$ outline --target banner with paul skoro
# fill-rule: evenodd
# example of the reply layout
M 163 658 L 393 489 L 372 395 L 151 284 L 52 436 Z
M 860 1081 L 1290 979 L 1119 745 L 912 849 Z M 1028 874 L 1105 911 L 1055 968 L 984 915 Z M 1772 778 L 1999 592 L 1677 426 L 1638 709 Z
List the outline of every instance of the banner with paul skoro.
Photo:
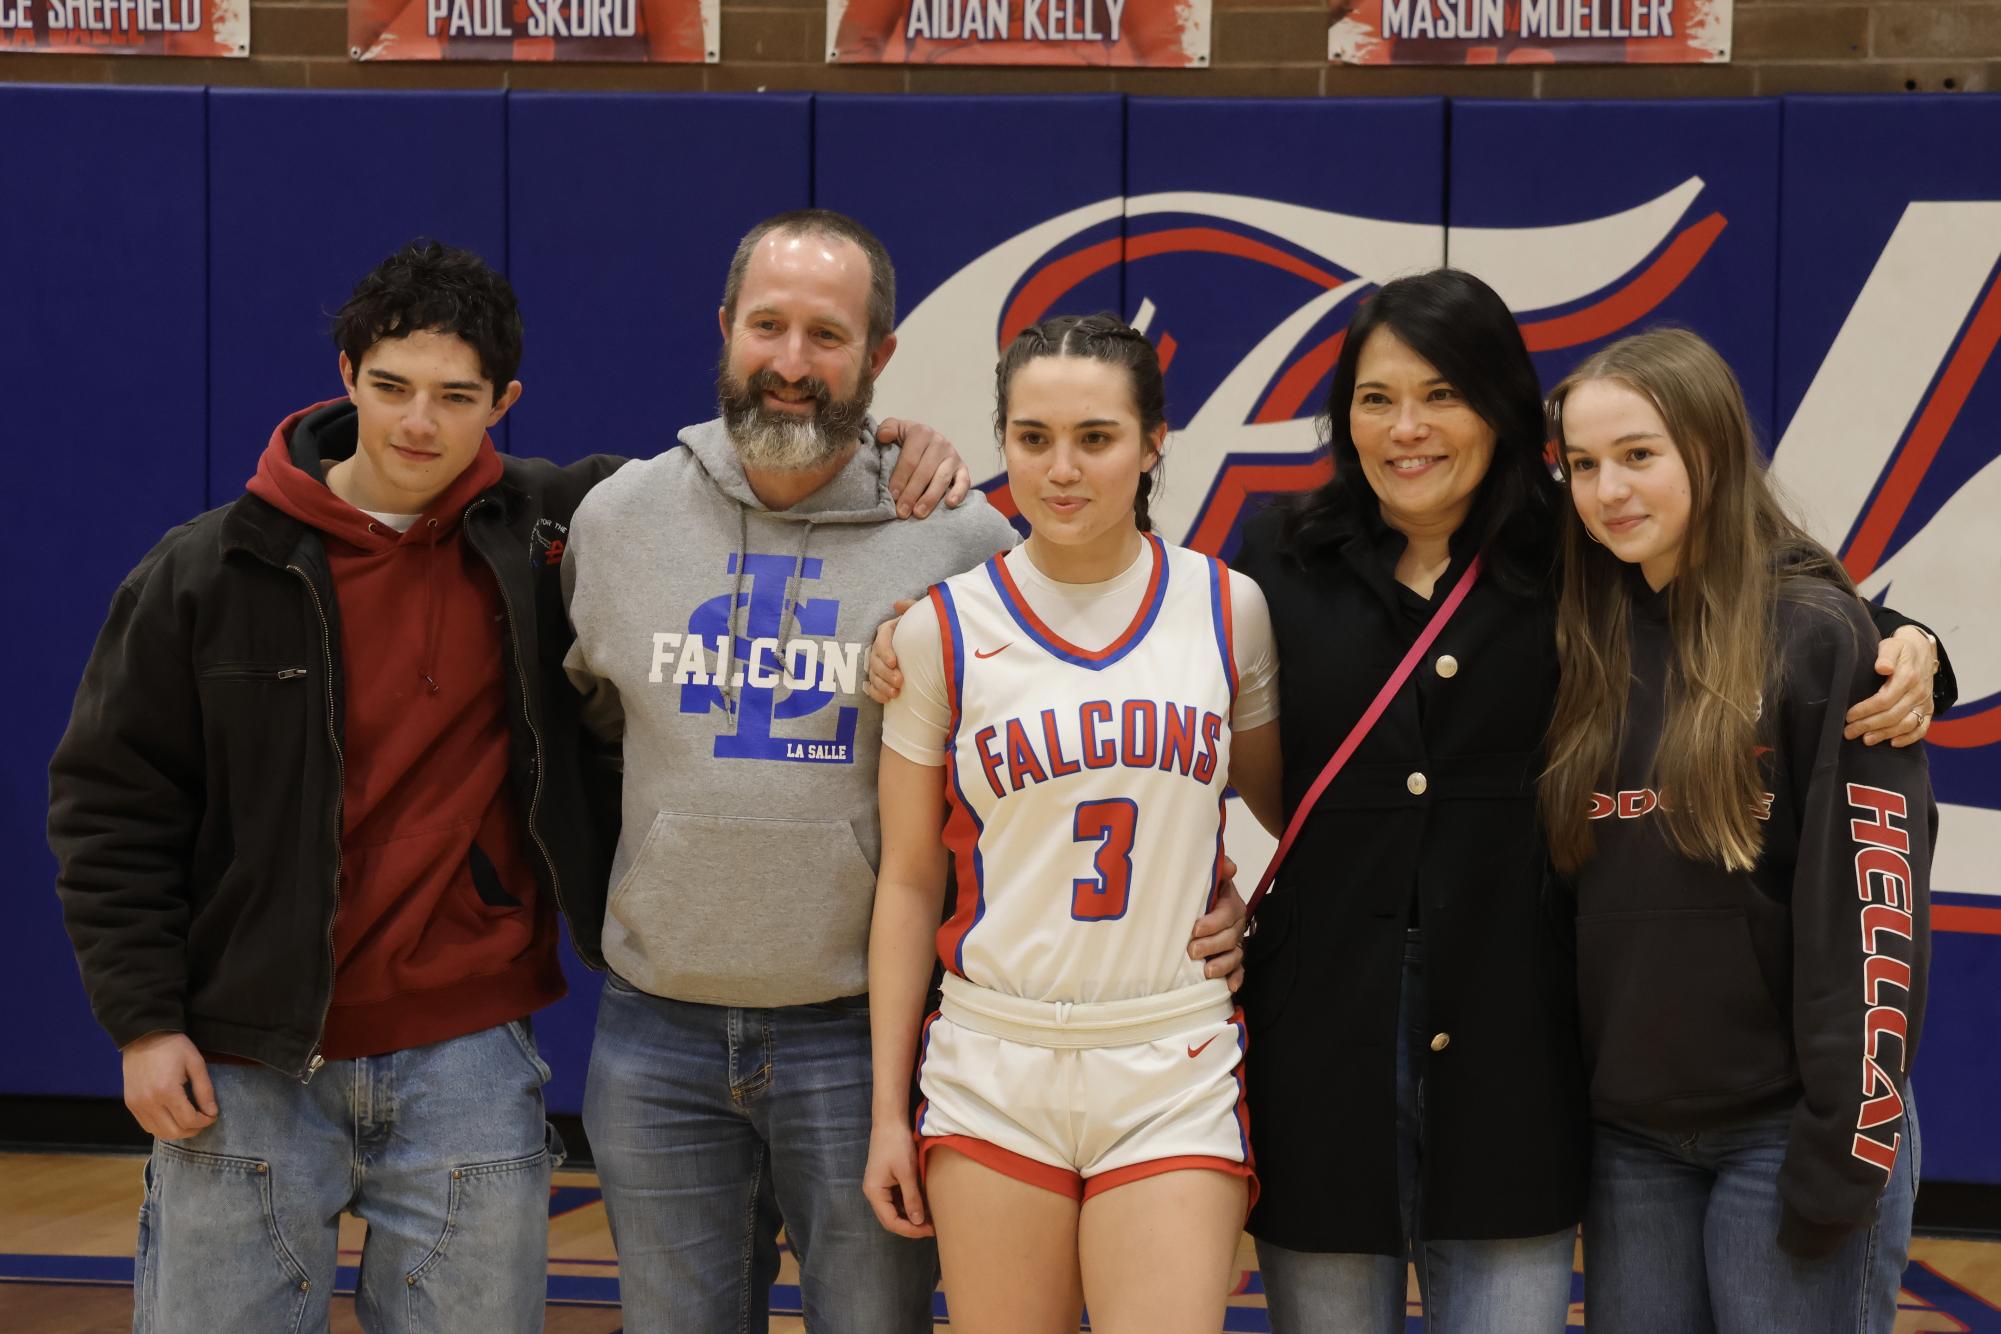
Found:
M 719 0 L 348 0 L 350 56 L 364 61 L 438 61 L 461 60 L 713 63 L 719 59 Z

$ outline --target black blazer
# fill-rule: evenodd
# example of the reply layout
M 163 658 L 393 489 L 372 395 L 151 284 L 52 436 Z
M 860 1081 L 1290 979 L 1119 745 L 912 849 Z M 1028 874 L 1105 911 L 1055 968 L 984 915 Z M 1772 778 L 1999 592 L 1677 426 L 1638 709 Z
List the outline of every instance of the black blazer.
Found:
M 1263 1192 L 1248 1224 L 1253 1234 L 1294 1250 L 1403 1254 L 1395 1153 L 1397 1016 L 1405 929 L 1415 917 L 1426 933 L 1429 1047 L 1419 1050 L 1426 1090 L 1420 1199 L 1426 1237 L 1436 1240 L 1537 1236 L 1575 1224 L 1581 1214 L 1588 1150 L 1588 1112 L 1579 1043 L 1567 897 L 1552 892 L 1534 792 L 1556 685 L 1554 586 L 1513 594 L 1485 574 L 1304 825 L 1247 948 L 1248 1088 L 1251 1136 Z M 1278 647 L 1287 816 L 1400 660 L 1426 619 L 1406 613 L 1381 519 L 1350 511 L 1295 552 L 1284 551 L 1277 512 L 1254 519 L 1236 565 L 1258 581 L 1269 603 Z M 1441 602 L 1474 554 L 1468 545 L 1436 584 Z

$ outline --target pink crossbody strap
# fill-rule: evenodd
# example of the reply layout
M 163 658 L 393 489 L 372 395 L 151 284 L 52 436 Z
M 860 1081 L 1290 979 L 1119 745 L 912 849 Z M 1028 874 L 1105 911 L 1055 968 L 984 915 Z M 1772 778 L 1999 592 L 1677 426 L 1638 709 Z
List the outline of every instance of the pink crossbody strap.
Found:
M 1270 888 L 1301 827 L 1325 791 L 1385 711 L 1468 594 L 1483 568 L 1482 556 L 1476 555 L 1412 646 L 1300 801 L 1266 870 L 1247 904 L 1247 915 L 1254 914 Z

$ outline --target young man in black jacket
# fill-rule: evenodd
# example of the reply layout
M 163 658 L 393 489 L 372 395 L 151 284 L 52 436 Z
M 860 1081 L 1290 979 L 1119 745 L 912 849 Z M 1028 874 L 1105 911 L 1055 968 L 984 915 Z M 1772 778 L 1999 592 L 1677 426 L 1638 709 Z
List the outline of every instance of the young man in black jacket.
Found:
M 369 1221 L 356 1304 L 367 1328 L 535 1330 L 543 1323 L 550 1148 L 529 1014 L 563 994 L 555 914 L 595 968 L 617 801 L 584 753 L 576 697 L 560 670 L 570 639 L 558 584 L 568 522 L 584 493 L 623 461 L 600 455 L 568 467 L 498 455 L 488 434 L 520 395 L 521 322 L 511 287 L 475 255 L 435 244 L 407 246 L 363 279 L 334 323 L 346 396 L 296 413 L 278 426 L 245 495 L 168 533 L 117 590 L 51 769 L 50 833 L 67 924 L 96 1016 L 122 1050 L 126 1104 L 156 1140 L 137 1243 L 137 1328 L 154 1330 L 326 1328 L 343 1210 Z M 962 469 L 947 448 L 907 450 L 926 511 Z

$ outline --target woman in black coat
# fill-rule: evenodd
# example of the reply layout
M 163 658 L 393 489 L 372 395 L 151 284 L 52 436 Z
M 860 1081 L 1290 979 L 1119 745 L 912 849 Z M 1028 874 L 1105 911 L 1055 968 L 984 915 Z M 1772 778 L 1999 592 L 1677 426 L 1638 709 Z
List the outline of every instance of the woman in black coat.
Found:
M 1554 639 L 1556 506 L 1563 500 L 1547 464 L 1539 382 L 1514 320 L 1499 296 L 1473 276 L 1442 269 L 1389 283 L 1357 311 L 1344 340 L 1324 420 L 1337 478 L 1299 503 L 1255 519 L 1236 562 L 1267 594 L 1279 649 L 1285 804 L 1288 816 L 1478 552 L 1485 569 L 1415 672 L 1307 818 L 1246 948 L 1250 1128 L 1263 1193 L 1251 1217 L 1274 1329 L 1368 1334 L 1405 1328 L 1405 1257 L 1415 1262 L 1432 1334 L 1532 1334 L 1565 1326 L 1588 1151 L 1584 1072 L 1577 1038 L 1568 897 L 1551 886 L 1534 788 L 1557 679 Z M 1851 715 L 1886 732 L 1922 735 L 1933 656 L 1919 629 L 1886 640 L 1881 670 L 1897 674 Z

